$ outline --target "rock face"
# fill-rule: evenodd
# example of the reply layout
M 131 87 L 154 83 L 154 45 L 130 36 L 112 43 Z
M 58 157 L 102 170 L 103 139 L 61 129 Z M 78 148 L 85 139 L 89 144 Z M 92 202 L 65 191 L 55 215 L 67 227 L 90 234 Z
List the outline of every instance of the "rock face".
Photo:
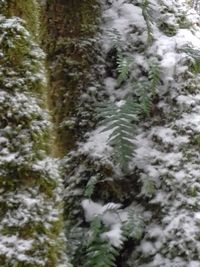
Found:
M 200 183 L 199 179 L 200 111 L 199 75 L 200 69 L 200 31 L 199 16 L 192 6 L 198 10 L 198 1 L 191 4 L 183 0 L 106 0 L 102 1 L 86 0 L 51 0 L 43 1 L 29 0 L 0 0 L 0 163 L 0 267 L 69 267 L 65 252 L 74 267 L 107 267 L 111 266 L 126 267 L 200 267 L 199 207 Z M 64 238 L 64 226 L 66 234 Z

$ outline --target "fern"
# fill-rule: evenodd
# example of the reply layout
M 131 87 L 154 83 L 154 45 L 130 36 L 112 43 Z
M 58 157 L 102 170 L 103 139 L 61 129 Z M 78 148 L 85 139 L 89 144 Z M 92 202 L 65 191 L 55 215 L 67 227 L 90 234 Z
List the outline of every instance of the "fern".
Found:
M 144 223 L 141 217 L 142 216 L 137 215 L 131 208 L 128 212 L 128 218 L 126 222 L 125 222 L 123 226 L 124 236 L 128 237 L 126 238 L 131 238 L 135 240 L 140 240 L 142 237 L 144 230 Z
M 118 204 L 110 202 L 109 203 L 103 206 L 103 210 L 102 211 L 103 213 L 110 212 L 118 213 L 120 208 L 121 208 L 121 204 Z
M 151 92 L 154 97 L 155 93 L 157 87 L 160 83 L 160 71 L 159 64 L 155 62 L 152 61 L 150 64 L 149 69 L 148 78 L 150 82 L 151 86 Z
M 83 267 L 116 267 L 116 258 L 119 254 L 119 252 L 123 247 L 124 242 L 129 239 L 140 240 L 142 237 L 144 230 L 144 225 L 143 221 L 139 215 L 138 215 L 131 208 L 127 213 L 127 218 L 125 219 L 124 213 L 121 209 L 121 205 L 111 202 L 101 207 L 101 211 L 98 215 L 94 214 L 91 218 L 89 234 L 89 238 L 87 242 L 85 257 Z M 93 202 L 89 203 L 93 205 L 98 203 Z M 117 213 L 117 217 L 112 213 Z M 123 221 L 120 216 L 122 214 Z
M 140 106 L 132 100 L 128 100 L 123 103 L 123 102 L 116 104 L 112 104 L 107 107 L 100 108 L 100 117 L 103 118 L 101 122 L 104 125 L 106 125 L 103 131 L 113 130 L 108 139 L 108 143 L 113 147 L 113 157 L 115 162 L 119 164 L 120 167 L 124 170 L 126 170 L 131 157 L 134 151 L 134 147 L 133 140 L 137 132 L 136 122 L 138 121 L 138 115 L 140 111 Z
M 147 38 L 147 45 L 149 46 L 152 42 L 153 37 L 151 25 L 150 7 L 150 2 L 147 0 L 143 0 L 142 5 L 142 12 L 145 22 L 146 22 L 147 30 L 148 37 Z
M 180 50 L 184 52 L 193 59 L 192 65 L 191 68 L 192 72 L 196 73 L 200 73 L 200 50 L 195 49 L 189 46 L 186 47 Z
M 135 92 L 138 98 L 139 105 L 140 109 L 140 114 L 145 114 L 143 115 L 149 116 L 152 104 L 152 95 L 151 86 L 148 81 L 140 81 L 136 83 L 133 85 L 137 88 Z
M 95 187 L 97 183 L 100 178 L 99 175 L 95 175 L 97 176 L 92 176 L 89 180 L 86 186 L 84 194 L 85 197 L 91 198 L 91 197 L 94 192 Z
M 148 81 L 144 80 L 133 84 L 136 89 L 135 92 L 138 98 L 139 105 L 141 110 L 141 115 L 143 114 L 147 116 L 149 116 L 151 109 L 152 105 L 152 101 L 155 96 L 157 87 L 160 83 L 160 74 L 159 65 L 153 62 L 149 65 Z
M 81 222 L 76 223 L 72 223 L 72 221 L 68 221 L 65 227 L 66 227 L 66 229 L 67 247 L 66 245 L 67 252 L 71 262 L 74 264 L 72 265 L 77 265 L 76 262 L 80 260 L 85 247 L 87 244 L 87 231 L 81 226 Z
M 129 70 L 130 60 L 124 57 L 123 57 L 122 53 L 118 52 L 117 57 L 117 66 L 118 78 L 117 76 L 118 85 L 119 85 L 123 84 L 121 83 L 127 80 L 129 74 Z
M 86 262 L 84 266 L 87 267 L 115 267 L 116 265 L 116 258 L 119 254 L 118 250 L 111 245 L 106 241 L 101 238 L 101 235 L 103 230 L 102 228 L 103 226 L 100 218 L 96 216 L 91 223 L 90 227 L 91 231 L 91 238 L 88 244 L 86 255 Z
M 156 184 L 154 180 L 145 175 L 144 175 L 141 180 L 142 181 L 142 185 L 141 194 L 148 197 L 152 197 L 155 193 L 156 189 Z
M 113 48 L 114 48 L 119 52 L 121 52 L 124 45 L 123 41 L 122 40 L 121 35 L 119 31 L 116 29 L 115 28 L 111 29 L 109 32 L 108 30 L 108 35 L 111 40 L 112 40 L 112 44 Z

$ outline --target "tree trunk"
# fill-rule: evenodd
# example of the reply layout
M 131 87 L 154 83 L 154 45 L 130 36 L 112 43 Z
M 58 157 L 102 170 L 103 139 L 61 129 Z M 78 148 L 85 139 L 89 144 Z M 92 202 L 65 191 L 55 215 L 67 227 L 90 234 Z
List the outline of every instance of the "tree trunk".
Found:
M 51 157 L 52 137 L 51 125 L 47 108 L 47 97 L 48 93 L 47 74 L 45 67 L 45 55 L 39 46 L 40 34 L 40 8 L 36 0 L 1 1 L 0 6 L 1 15 L 0 22 L 1 46 L 0 72 L 1 77 L 0 118 L 1 148 L 0 153 L 0 188 L 1 192 L 0 201 L 0 267 L 49 267 L 68 266 L 65 254 L 65 240 L 63 228 L 62 191 L 62 182 L 58 169 L 58 162 Z

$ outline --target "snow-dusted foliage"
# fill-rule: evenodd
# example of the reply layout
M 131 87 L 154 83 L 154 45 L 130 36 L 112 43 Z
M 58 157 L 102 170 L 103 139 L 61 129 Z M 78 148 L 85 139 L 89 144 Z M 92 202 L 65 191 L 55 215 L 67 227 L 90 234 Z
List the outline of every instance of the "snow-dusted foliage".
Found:
M 26 30 L 26 23 L 19 18 L 14 16 L 8 17 L 4 16 L 9 9 L 9 5 L 12 1 L 0 1 L 0 114 L 0 266 L 5 267 L 17 267 L 68 266 L 63 252 L 64 236 L 62 232 L 62 190 L 61 186 L 62 182 L 58 170 L 58 162 L 48 156 L 49 131 L 51 126 L 49 120 L 48 113 L 45 109 L 45 99 L 44 95 L 46 88 L 46 76 L 44 66 L 44 54 L 37 44 L 33 40 L 32 33 Z
M 116 156 L 115 144 L 109 142 L 109 138 L 116 129 L 116 109 L 113 115 L 115 125 L 110 123 L 110 118 L 105 123 L 87 133 L 78 144 L 78 149 L 72 152 L 65 162 L 70 178 L 66 180 L 66 197 L 67 205 L 66 209 L 69 213 L 68 219 L 73 223 L 77 218 L 77 229 L 73 228 L 74 233 L 82 230 L 85 234 L 83 239 L 87 238 L 88 222 L 90 215 L 87 211 L 83 217 L 80 201 L 86 196 L 104 203 L 115 201 L 126 207 L 132 203 L 133 210 L 140 210 L 144 220 L 146 229 L 140 241 L 132 242 L 132 251 L 125 247 L 118 259 L 123 266 L 152 267 L 177 267 L 200 266 L 199 261 L 200 248 L 199 235 L 199 205 L 200 187 L 199 174 L 200 116 L 199 101 L 200 79 L 197 60 L 200 52 L 200 34 L 199 15 L 186 1 L 178 0 L 145 1 L 135 0 L 109 0 L 102 3 L 102 11 L 101 32 L 97 37 L 101 44 L 101 60 L 97 61 L 101 74 L 95 82 L 91 80 L 92 86 L 88 86 L 88 90 L 80 98 L 90 100 L 92 104 L 104 100 L 113 103 L 115 107 L 124 101 L 132 99 L 140 104 L 140 92 L 150 80 L 150 67 L 154 62 L 159 68 L 159 78 L 151 96 L 150 110 L 148 116 L 142 115 L 137 123 L 124 121 L 134 127 L 137 126 L 137 132 L 130 141 L 130 130 L 127 136 L 129 142 L 134 143 L 134 150 L 130 159 L 126 172 L 112 159 Z M 72 257 L 81 257 L 81 247 L 84 255 L 84 244 L 76 244 Z M 123 69 L 119 66 L 119 51 L 121 57 L 121 66 L 125 66 L 123 77 L 118 78 Z M 94 202 L 94 209 L 96 213 L 103 208 Z M 104 92 L 99 99 L 97 89 Z M 92 116 L 98 121 L 98 117 L 93 110 Z M 82 202 L 85 211 L 87 206 L 87 202 Z M 84 105 L 84 112 L 92 112 L 87 109 Z M 106 236 L 111 241 L 111 233 Z M 115 238 L 120 233 L 116 231 Z M 197 55 L 193 57 L 192 51 Z M 127 127 L 123 130 L 126 134 Z M 95 70 L 99 69 L 94 65 Z M 147 89 L 146 94 L 150 94 Z

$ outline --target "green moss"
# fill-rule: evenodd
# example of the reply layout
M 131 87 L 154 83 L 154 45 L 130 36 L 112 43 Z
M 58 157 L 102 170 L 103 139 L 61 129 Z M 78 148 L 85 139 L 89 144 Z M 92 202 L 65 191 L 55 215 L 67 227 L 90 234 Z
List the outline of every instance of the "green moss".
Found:
M 28 258 L 24 261 L 13 257 L 8 257 L 0 250 L 0 266 L 13 267 L 40 267 L 45 265 L 36 262 L 38 258 L 47 262 L 45 266 L 49 267 L 53 267 L 57 266 L 63 252 L 63 238 L 59 237 L 63 227 L 62 224 L 63 219 L 61 214 L 62 204 L 56 195 L 55 189 L 61 186 L 59 181 L 57 181 L 50 171 L 50 166 L 45 165 L 40 166 L 40 160 L 45 160 L 50 152 L 48 145 L 51 141 L 51 135 L 47 116 L 47 112 L 43 109 L 46 105 L 45 101 L 46 85 L 43 79 L 45 74 L 44 70 L 44 56 L 36 42 L 39 36 L 39 10 L 38 3 L 34 0 L 11 0 L 6 2 L 7 6 L 4 13 L 9 19 L 11 15 L 13 23 L 1 24 L 0 30 L 4 37 L 2 40 L 1 48 L 4 55 L 0 60 L 2 74 L 0 80 L 1 88 L 5 89 L 5 98 L 3 98 L 0 110 L 0 119 L 4 136 L 8 142 L 6 146 L 8 153 L 16 153 L 17 157 L 12 160 L 1 161 L 1 169 L 0 184 L 2 196 L 0 203 L 0 217 L 3 223 L 10 216 L 17 220 L 17 212 L 19 212 L 19 216 L 27 216 L 27 221 L 16 226 L 14 220 L 9 221 L 10 224 L 2 223 L 1 228 L 1 233 L 8 236 L 13 235 L 26 240 L 33 240 L 33 246 L 29 251 L 23 252 Z M 34 210 L 20 199 L 20 192 L 31 198 L 40 196 L 41 203 L 34 206 Z M 52 210 L 56 211 L 59 217 L 53 220 Z M 25 22 L 21 22 L 17 17 L 23 18 Z M 28 255 L 32 258 L 29 263 Z
M 8 12 L 9 16 L 17 16 L 25 20 L 27 27 L 27 28 L 33 35 L 36 39 L 37 41 L 38 39 L 40 30 L 39 32 L 40 25 L 39 22 L 39 17 L 40 9 L 37 0 L 30 0 L 26 1 L 22 0 L 11 0 L 9 1 Z
M 100 8 L 97 4 L 97 1 L 90 0 L 82 1 L 67 1 L 67 2 L 51 0 L 52 1 L 48 1 L 47 9 L 43 15 L 43 25 L 47 25 L 46 31 L 43 32 L 43 45 L 48 55 L 48 63 L 55 66 L 50 72 L 49 79 L 51 90 L 49 97 L 49 104 L 52 111 L 53 121 L 55 125 L 56 143 L 57 145 L 55 151 L 56 156 L 63 156 L 74 147 L 75 144 L 78 137 L 77 126 L 75 122 L 74 128 L 66 127 L 64 123 L 72 117 L 77 117 L 77 102 L 81 92 L 86 86 L 91 65 L 94 60 L 91 53 L 94 49 L 94 43 L 92 43 L 92 39 L 96 33 L 98 25 L 98 20 Z
M 187 195 L 191 197 L 196 197 L 198 194 L 198 188 L 194 187 L 190 187 L 187 192 Z
M 192 144 L 195 145 L 196 149 L 200 150 L 200 135 L 198 134 L 196 135 L 194 135 L 192 139 Z
M 179 17 L 178 18 L 177 23 L 178 23 L 180 28 L 183 29 L 187 29 L 191 27 L 192 25 L 191 21 L 189 21 L 187 17 L 185 16 L 187 15 L 183 15 Z
M 177 31 L 177 30 L 176 26 L 169 24 L 165 22 L 161 21 L 158 25 L 158 27 L 160 30 L 161 31 L 167 35 L 168 36 L 172 36 L 176 35 Z

